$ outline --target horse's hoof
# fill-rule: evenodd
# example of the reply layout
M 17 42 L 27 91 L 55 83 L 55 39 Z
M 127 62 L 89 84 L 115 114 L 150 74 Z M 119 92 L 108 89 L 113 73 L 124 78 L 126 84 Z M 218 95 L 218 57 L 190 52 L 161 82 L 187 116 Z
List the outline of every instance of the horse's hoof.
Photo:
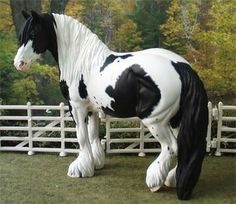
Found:
M 69 167 L 68 171 L 67 176 L 74 178 L 75 177 L 83 177 L 82 173 L 79 168 L 77 161 L 78 160 L 76 160 L 72 162 Z
M 176 186 L 172 185 L 169 181 L 165 181 L 164 185 L 169 188 L 176 188 Z
M 160 186 L 154 186 L 156 187 L 151 187 L 150 190 L 152 193 L 156 192 L 162 187 Z

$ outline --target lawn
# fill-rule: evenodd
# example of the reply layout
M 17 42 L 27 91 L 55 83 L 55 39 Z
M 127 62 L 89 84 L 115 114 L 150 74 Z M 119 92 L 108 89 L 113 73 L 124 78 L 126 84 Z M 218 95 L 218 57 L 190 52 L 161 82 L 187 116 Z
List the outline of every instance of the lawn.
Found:
M 164 204 L 175 203 L 173 204 L 183 203 L 210 204 L 208 203 L 221 204 L 225 204 L 236 203 L 236 159 L 233 157 L 206 157 L 203 168 L 202 174 L 198 184 L 195 189 L 192 200 L 182 202 L 177 199 L 175 189 L 163 189 L 157 193 L 151 193 L 146 186 L 145 181 L 145 174 L 148 166 L 154 158 L 154 155 L 149 155 L 144 158 L 140 158 L 135 155 L 109 155 L 106 159 L 106 167 L 102 170 L 96 171 L 95 177 L 79 179 L 77 178 L 70 178 L 66 176 L 68 165 L 74 160 L 75 156 L 61 157 L 56 155 L 42 154 L 37 154 L 33 156 L 29 156 L 21 153 L 0 153 L 0 204 L 29 204 L 33 203 L 38 204 L 96 204 L 133 204 L 147 204 L 151 203 Z

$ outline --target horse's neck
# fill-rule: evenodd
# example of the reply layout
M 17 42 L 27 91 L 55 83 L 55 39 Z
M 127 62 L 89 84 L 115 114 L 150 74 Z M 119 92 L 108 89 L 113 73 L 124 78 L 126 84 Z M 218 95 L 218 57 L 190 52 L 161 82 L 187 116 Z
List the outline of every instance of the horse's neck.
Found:
M 76 20 L 70 17 L 63 15 L 53 14 L 56 22 L 56 26 L 55 29 L 57 37 L 58 51 L 58 60 L 60 71 L 60 80 L 65 80 L 69 84 L 75 80 L 79 81 L 82 73 L 85 80 L 89 75 L 91 69 L 95 69 L 101 66 L 106 58 L 111 52 L 104 43 L 101 42 L 95 34 L 94 34 L 87 28 Z

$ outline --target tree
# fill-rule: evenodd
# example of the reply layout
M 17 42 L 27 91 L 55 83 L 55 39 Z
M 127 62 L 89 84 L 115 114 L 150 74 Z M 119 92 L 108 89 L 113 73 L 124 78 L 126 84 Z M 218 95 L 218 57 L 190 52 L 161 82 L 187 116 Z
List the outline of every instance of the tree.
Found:
M 12 93 L 14 96 L 14 98 L 12 98 L 10 103 L 17 104 L 24 104 L 28 101 L 30 101 L 35 104 L 36 103 L 37 105 L 38 101 L 41 105 L 42 101 L 39 100 L 38 96 L 39 94 L 37 90 L 37 86 L 34 80 L 27 78 L 22 78 L 22 79 L 14 81 L 12 87 Z
M 114 32 L 117 28 L 120 23 L 121 11 L 120 2 L 118 1 L 104 0 L 89 0 L 87 1 L 82 1 L 81 3 L 83 6 L 83 11 L 81 14 L 82 21 L 95 33 L 101 38 L 104 43 L 110 47 L 114 36 Z
M 68 1 L 69 0 L 51 0 L 50 7 L 50 12 L 55 13 L 64 14 L 65 8 Z
M 1 21 L 0 24 L 0 31 L 1 33 L 5 33 L 11 31 L 13 27 L 13 23 L 12 22 L 10 6 L 9 1 L 5 0 L 1 0 L 3 1 L 0 1 L 0 5 L 1 9 L 0 16 Z
M 41 0 L 10 0 L 10 5 L 12 13 L 13 20 L 16 30 L 17 37 L 19 35 L 20 31 L 20 30 L 22 26 L 25 21 L 25 19 L 22 14 L 22 10 L 24 10 L 28 12 L 32 11 L 30 10 L 35 10 L 35 11 L 40 13 L 41 11 Z
M 195 65 L 201 72 L 205 80 L 208 87 L 209 92 L 213 95 L 222 97 L 222 95 L 227 96 L 235 96 L 236 84 L 236 48 L 235 44 L 236 40 L 236 2 L 227 0 L 228 1 L 220 1 L 214 0 L 209 10 L 211 21 L 208 21 L 206 25 L 207 29 L 197 35 L 197 39 L 199 43 L 199 60 Z M 201 69 L 202 66 L 205 69 Z
M 135 22 L 138 26 L 138 31 L 142 32 L 141 33 L 141 36 L 143 40 L 142 48 L 146 49 L 147 48 L 158 47 L 162 47 L 162 34 L 160 30 L 160 25 L 163 24 L 166 18 L 166 11 L 169 5 L 170 0 L 144 0 L 146 1 L 141 0 L 137 0 L 136 3 L 134 12 L 131 16 Z
M 232 0 L 221 1 L 217 0 L 212 1 L 206 0 L 183 1 L 173 0 L 167 11 L 168 17 L 166 22 L 160 27 L 164 35 L 164 43 L 165 47 L 184 55 L 192 64 L 201 76 L 207 88 L 210 98 L 222 97 L 227 95 L 231 96 L 235 96 L 236 82 L 236 63 L 235 59 L 236 47 L 234 43 L 236 40 L 236 2 Z
M 124 52 L 132 51 L 136 51 L 141 49 L 140 46 L 142 42 L 141 33 L 137 31 L 137 25 L 130 19 L 129 19 L 119 27 L 115 33 L 115 37 L 114 40 L 113 45 L 117 51 Z
M 163 44 L 165 48 L 172 50 L 180 54 L 188 55 L 191 61 L 197 61 L 196 57 L 195 50 L 196 52 L 195 43 L 196 45 L 194 36 L 200 31 L 198 21 L 199 9 L 197 4 L 197 0 L 193 1 L 187 1 L 184 3 L 178 0 L 173 0 L 170 5 L 167 11 L 168 18 L 165 23 L 161 26 L 161 30 L 164 36 L 164 42 Z
M 115 50 L 119 50 L 123 49 L 118 44 L 118 40 L 114 38 L 116 38 L 118 33 L 119 37 L 121 33 L 119 30 L 123 24 L 123 30 L 125 25 L 129 18 L 128 14 L 134 9 L 134 1 L 126 0 L 89 0 L 85 1 L 81 0 L 79 1 L 71 0 L 67 5 L 66 10 L 66 14 L 73 16 L 77 18 L 84 24 L 91 29 L 94 33 L 98 35 L 101 40 L 107 45 Z M 136 28 L 135 27 L 135 32 L 138 32 Z M 132 31 L 128 31 L 131 33 Z

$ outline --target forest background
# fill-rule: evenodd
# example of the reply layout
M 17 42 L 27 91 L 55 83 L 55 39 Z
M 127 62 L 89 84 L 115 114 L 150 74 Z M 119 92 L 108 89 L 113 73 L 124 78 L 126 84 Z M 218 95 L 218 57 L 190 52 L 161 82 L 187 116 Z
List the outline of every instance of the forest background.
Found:
M 16 70 L 13 64 L 13 60 L 18 47 L 18 42 L 17 37 L 24 20 L 21 11 L 25 10 L 29 12 L 33 9 L 38 12 L 48 12 L 63 13 L 74 17 L 87 26 L 95 33 L 99 36 L 102 41 L 115 51 L 123 52 L 140 50 L 155 47 L 162 47 L 173 51 L 183 56 L 192 64 L 194 69 L 198 72 L 204 83 L 211 101 L 216 102 L 221 101 L 231 104 L 236 102 L 236 0 L 116 0 L 4 0 L 0 0 L 0 103 L 5 104 L 25 104 L 30 101 L 34 104 L 58 104 L 64 100 L 60 92 L 58 83 L 59 75 L 57 66 L 48 52 L 44 57 L 32 65 L 31 69 L 28 73 L 23 73 Z

